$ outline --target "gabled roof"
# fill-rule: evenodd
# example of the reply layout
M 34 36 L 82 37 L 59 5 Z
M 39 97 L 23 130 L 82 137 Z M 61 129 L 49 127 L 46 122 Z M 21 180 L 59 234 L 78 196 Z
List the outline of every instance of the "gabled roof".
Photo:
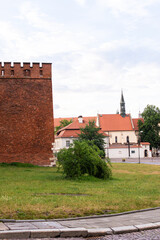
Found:
M 144 119 L 142 118 L 133 118 L 132 120 L 133 122 L 135 132 L 136 131 L 140 130 L 138 128 L 138 120 L 142 120 L 140 121 L 144 122 Z
M 56 127 L 60 125 L 60 121 L 64 120 L 68 120 L 68 121 L 72 120 L 73 122 L 78 120 L 78 117 L 71 117 L 69 118 L 54 118 L 54 127 Z M 95 121 L 96 122 L 97 117 L 93 116 L 94 117 L 83 117 L 84 121 L 90 122 L 88 121 L 90 120 L 91 121 Z
M 78 134 L 82 133 L 81 132 L 80 129 L 85 127 L 87 123 L 91 120 L 89 118 L 87 122 L 87 120 L 83 118 L 83 122 L 81 123 L 80 124 L 78 120 L 79 119 L 75 120 L 67 126 L 63 128 L 58 131 L 57 130 L 56 138 L 66 138 L 73 137 L 78 138 Z M 109 136 L 102 131 L 103 130 L 99 130 L 99 133 L 101 133 L 105 136 Z
M 101 129 L 105 132 L 110 131 L 134 131 L 133 126 L 130 114 L 126 114 L 126 115 L 127 116 L 123 117 L 119 114 L 99 114 L 99 121 Z

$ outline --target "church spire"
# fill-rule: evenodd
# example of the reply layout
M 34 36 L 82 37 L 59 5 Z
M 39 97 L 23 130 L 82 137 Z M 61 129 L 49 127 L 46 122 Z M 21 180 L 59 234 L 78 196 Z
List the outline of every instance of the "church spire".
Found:
M 120 108 L 120 114 L 123 118 L 124 117 L 126 116 L 125 109 L 125 103 L 123 95 L 123 91 L 121 91 L 121 95 Z

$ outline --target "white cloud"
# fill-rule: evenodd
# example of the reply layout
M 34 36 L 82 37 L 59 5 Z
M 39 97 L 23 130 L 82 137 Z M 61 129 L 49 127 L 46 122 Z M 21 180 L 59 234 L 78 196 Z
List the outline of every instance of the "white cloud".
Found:
M 131 1 L 127 0 L 97 0 L 97 3 L 107 7 L 111 9 L 113 13 L 117 16 L 122 13 L 133 16 L 134 17 L 144 17 L 148 15 L 149 13 L 148 7 L 152 5 L 157 2 L 159 1 L 157 0 L 142 0 L 144 1 L 134 0 Z
M 27 1 L 23 1 L 19 8 L 19 14 L 18 18 L 20 23 L 0 21 L 0 27 L 1 31 L 0 38 L 1 47 L 0 51 L 3 61 L 38 61 L 51 59 L 53 63 L 53 77 L 55 116 L 61 116 L 96 115 L 97 111 L 104 113 L 115 113 L 119 105 L 120 91 L 123 87 L 127 107 L 135 116 L 138 111 L 140 102 L 146 105 L 152 103 L 157 105 L 159 94 L 160 82 L 159 84 L 160 74 L 159 65 L 150 61 L 142 62 L 136 54 L 134 50 L 145 49 L 149 50 L 160 51 L 159 42 L 158 38 L 149 38 L 149 36 L 143 35 L 139 38 L 141 34 L 135 31 L 138 35 L 128 34 L 130 27 L 129 25 L 125 35 L 123 31 L 116 29 L 117 25 L 112 24 L 106 27 L 105 22 L 116 20 L 109 14 L 109 19 L 104 17 L 101 27 L 103 28 L 96 30 L 99 26 L 94 17 L 95 25 L 92 29 L 93 23 L 89 20 L 89 26 L 86 17 L 86 26 L 80 25 L 80 28 L 72 28 L 72 24 L 68 23 L 60 24 L 53 16 L 45 15 L 35 2 Z M 123 0 L 97 0 L 101 5 L 102 12 L 110 9 L 119 16 L 123 13 L 137 17 L 146 16 L 150 13 L 148 7 L 157 0 L 150 0 L 141 1 L 135 0 L 131 1 Z M 112 56 L 112 51 L 115 53 L 114 61 L 107 60 L 108 55 Z M 82 6 L 88 2 L 86 1 L 75 0 Z M 133 62 L 130 58 L 128 49 L 133 52 Z M 98 18 L 95 11 L 94 5 L 92 14 Z M 117 56 L 120 51 L 121 57 Z M 126 50 L 124 55 L 122 49 Z M 123 57 L 127 60 L 123 62 Z M 131 19 L 127 16 L 126 20 Z
M 30 1 L 23 1 L 19 8 L 19 16 L 16 17 L 20 19 L 20 20 L 24 20 L 28 22 L 32 27 L 34 27 L 42 29 L 49 29 L 50 25 L 48 20 L 48 23 L 45 19 L 47 16 L 41 12 L 39 8 L 35 4 Z
M 64 53 L 77 51 L 81 51 L 87 43 L 89 41 L 83 33 L 78 32 L 73 32 L 66 29 L 65 25 L 52 21 L 45 15 L 41 11 L 41 10 L 29 1 L 24 1 L 20 6 L 19 11 L 19 15 L 15 17 L 17 18 L 28 27 L 25 29 L 20 29 L 16 27 L 17 26 L 10 22 L 0 22 L 1 32 L 0 38 L 4 43 L 4 49 L 3 47 L 4 57 L 8 62 L 7 58 L 18 59 L 23 59 L 25 61 L 43 56 L 50 56 L 54 54 L 60 53 Z
M 55 110 L 55 117 L 62 116 L 71 116 L 71 111 L 76 117 L 80 114 L 85 116 L 92 115 L 96 115 L 97 111 L 104 113 L 115 113 L 119 105 L 121 88 L 123 88 L 126 102 L 126 106 L 127 112 L 131 112 L 134 117 L 137 117 L 139 108 L 142 112 L 145 106 L 150 103 L 157 105 L 156 99 L 159 94 L 160 84 L 159 80 L 160 78 L 160 69 L 158 64 L 141 62 L 134 65 L 127 65 L 121 68 L 114 63 L 112 64 L 104 60 L 98 53 L 90 51 L 85 51 L 71 62 L 72 68 L 66 74 L 62 72 L 56 73 L 59 77 L 55 83 L 57 85 L 65 82 L 66 88 L 65 85 L 62 91 L 55 90 L 55 101 L 59 103 L 60 108 Z
M 86 0 L 75 0 L 79 5 L 84 6 L 86 4 Z
M 128 39 L 122 39 L 118 40 L 115 40 L 106 42 L 101 45 L 100 48 L 102 51 L 111 51 L 115 50 L 119 48 L 125 47 L 129 47 L 131 43 L 130 42 Z

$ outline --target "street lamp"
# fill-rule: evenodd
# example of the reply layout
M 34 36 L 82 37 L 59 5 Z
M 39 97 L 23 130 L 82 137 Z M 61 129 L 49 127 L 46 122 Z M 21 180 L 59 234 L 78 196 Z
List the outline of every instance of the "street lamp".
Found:
M 128 155 L 130 158 L 130 146 L 129 137 L 127 135 L 127 139 L 128 149 Z
M 138 135 L 138 154 L 139 162 L 138 162 L 140 165 L 140 146 L 141 138 L 140 134 L 144 132 L 142 131 L 140 131 Z

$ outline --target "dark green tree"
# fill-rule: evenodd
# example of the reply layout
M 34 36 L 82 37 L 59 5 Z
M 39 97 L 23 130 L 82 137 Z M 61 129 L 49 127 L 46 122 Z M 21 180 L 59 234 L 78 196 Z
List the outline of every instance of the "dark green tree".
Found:
M 157 150 L 160 146 L 160 109 L 157 107 L 153 105 L 147 105 L 147 106 L 144 110 L 142 114 L 142 116 L 144 120 L 144 122 L 143 123 L 140 119 L 138 123 L 139 129 L 139 134 L 141 138 L 141 141 L 146 142 L 150 142 L 151 146 L 151 148 L 156 148 Z
M 62 168 L 64 175 L 68 178 L 77 178 L 82 176 L 85 174 L 99 178 L 104 179 L 110 178 L 112 176 L 112 172 L 111 169 L 105 161 L 104 159 L 101 159 L 100 155 L 100 151 L 98 147 L 94 145 L 90 146 L 87 141 L 80 141 L 76 140 L 73 144 L 72 143 L 68 149 L 61 149 L 57 154 L 58 163 L 60 168 Z
M 96 126 L 94 121 L 89 121 L 89 122 L 85 127 L 80 129 L 81 131 L 81 133 L 79 135 L 79 140 L 82 141 L 82 140 L 89 141 L 87 142 L 91 145 L 96 145 L 101 151 L 102 149 L 102 153 L 101 157 L 105 157 L 105 150 L 104 145 L 105 147 L 105 143 L 104 139 L 105 137 L 102 132 L 101 134 L 99 131 L 100 131 L 100 128 Z
M 72 124 L 72 120 L 69 121 L 69 120 L 64 119 L 60 121 L 60 125 L 55 127 L 55 133 L 56 135 L 57 131 L 66 126 L 70 124 L 71 122 Z

